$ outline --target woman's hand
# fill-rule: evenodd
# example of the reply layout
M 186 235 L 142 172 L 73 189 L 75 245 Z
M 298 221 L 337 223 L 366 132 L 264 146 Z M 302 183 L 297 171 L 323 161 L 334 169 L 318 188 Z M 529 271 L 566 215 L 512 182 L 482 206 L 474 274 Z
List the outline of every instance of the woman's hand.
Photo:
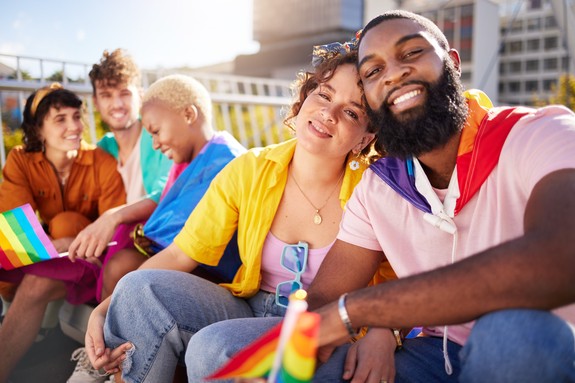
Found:
M 112 374 L 120 371 L 120 365 L 126 357 L 125 352 L 132 348 L 132 344 L 127 342 L 114 349 L 106 348 L 104 340 L 103 327 L 104 329 L 105 316 L 109 303 L 109 298 L 95 308 L 91 314 L 88 323 L 85 338 L 85 345 L 86 351 L 92 365 L 96 369 L 103 369 L 108 373 Z
M 82 258 L 90 262 L 99 257 L 106 249 L 115 232 L 118 225 L 113 214 L 104 214 L 81 231 L 70 245 L 68 250 L 69 252 L 68 258 L 73 262 L 78 258 Z
M 350 379 L 351 383 L 375 383 L 386 382 L 390 383 L 394 381 L 395 374 L 394 355 L 397 345 L 393 334 L 390 329 L 382 328 L 373 328 L 362 338 L 352 345 L 348 351 L 344 367 L 343 379 L 348 380 Z

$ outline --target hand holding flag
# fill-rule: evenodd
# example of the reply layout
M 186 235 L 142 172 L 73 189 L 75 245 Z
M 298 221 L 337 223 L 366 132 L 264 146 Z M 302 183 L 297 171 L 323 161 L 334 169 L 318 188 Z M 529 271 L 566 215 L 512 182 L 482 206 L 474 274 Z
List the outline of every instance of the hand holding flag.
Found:
M 67 256 L 68 252 L 58 253 L 48 236 L 44 231 L 39 221 L 30 204 L 26 204 L 8 211 L 0 213 L 0 268 L 9 270 L 29 265 L 35 263 Z M 109 245 L 114 245 L 116 242 L 110 242 Z

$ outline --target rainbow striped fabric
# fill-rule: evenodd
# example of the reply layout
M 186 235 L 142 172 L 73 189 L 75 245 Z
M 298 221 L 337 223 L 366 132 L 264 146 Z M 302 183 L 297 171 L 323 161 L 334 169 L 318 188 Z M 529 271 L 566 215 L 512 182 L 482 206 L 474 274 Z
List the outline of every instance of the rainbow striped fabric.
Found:
M 30 204 L 27 204 L 15 209 L 0 213 L 0 267 L 7 270 L 13 269 L 39 262 L 59 257 L 58 253 L 42 227 Z
M 281 366 L 276 377 L 268 380 L 285 383 L 301 383 L 310 382 L 314 376 L 319 329 L 320 314 L 308 312 L 299 313 L 294 329 L 285 346 L 283 352 Z M 253 378 L 269 376 L 277 350 L 283 321 L 239 352 L 225 365 L 205 379 L 227 379 L 237 377 Z

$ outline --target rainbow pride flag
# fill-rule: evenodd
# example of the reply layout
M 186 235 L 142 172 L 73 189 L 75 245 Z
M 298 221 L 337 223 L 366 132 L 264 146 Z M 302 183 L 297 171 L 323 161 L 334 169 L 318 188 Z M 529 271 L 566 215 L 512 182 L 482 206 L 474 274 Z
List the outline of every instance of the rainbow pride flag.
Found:
M 288 383 L 311 382 L 314 376 L 318 343 L 320 315 L 316 313 L 306 312 L 300 314 L 294 330 L 284 349 L 281 366 L 275 382 Z
M 250 378 L 267 377 L 269 382 L 284 383 L 300 383 L 311 382 L 314 374 L 318 344 L 319 326 L 320 318 L 319 314 L 305 311 L 301 312 L 290 313 L 290 306 L 283 321 L 240 351 L 216 372 L 205 378 L 209 380 L 216 379 L 228 379 L 238 377 Z M 281 341 L 285 335 L 285 342 Z
M 27 204 L 20 207 L 1 213 L 0 214 L 0 267 L 4 269 L 9 270 L 32 264 L 38 262 L 60 257 L 58 253 L 42 227 L 30 204 Z

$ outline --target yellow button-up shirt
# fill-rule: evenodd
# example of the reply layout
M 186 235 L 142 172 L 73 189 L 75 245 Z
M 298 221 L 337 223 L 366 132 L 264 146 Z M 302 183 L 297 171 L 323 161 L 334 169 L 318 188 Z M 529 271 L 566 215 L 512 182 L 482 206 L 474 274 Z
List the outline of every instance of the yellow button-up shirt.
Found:
M 189 217 L 184 227 L 174 240 L 175 244 L 189 256 L 197 262 L 213 266 L 217 265 L 226 246 L 236 230 L 240 257 L 242 264 L 231 283 L 221 284 L 235 295 L 241 297 L 250 297 L 259 290 L 260 282 L 261 254 L 266 236 L 269 232 L 287 182 L 288 169 L 295 150 L 296 138 L 283 143 L 262 148 L 253 149 L 229 163 L 215 178 L 203 198 Z M 360 167 L 354 170 L 347 166 L 339 196 L 343 208 L 367 167 L 367 163 L 360 162 Z

